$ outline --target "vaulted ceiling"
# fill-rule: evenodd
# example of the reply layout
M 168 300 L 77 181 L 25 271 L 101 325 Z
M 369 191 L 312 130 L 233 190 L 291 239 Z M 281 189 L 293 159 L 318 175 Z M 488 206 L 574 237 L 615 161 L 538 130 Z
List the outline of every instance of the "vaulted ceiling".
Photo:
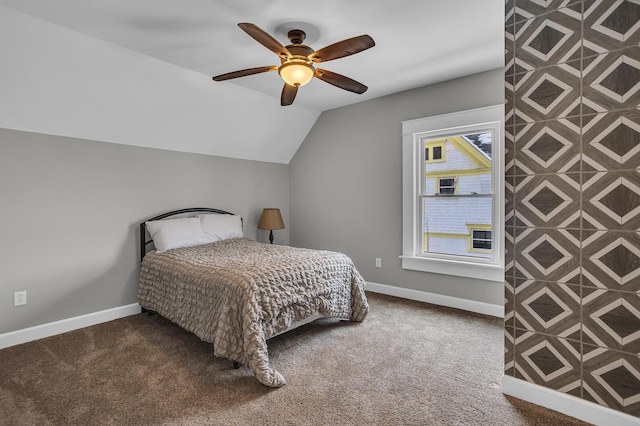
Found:
M 0 88 L 15 98 L 12 108 L 0 105 L 0 126 L 104 141 L 275 162 L 288 163 L 322 111 L 503 66 L 504 0 L 378 0 L 374 2 L 364 0 L 308 2 L 284 0 L 187 0 L 0 0 L 0 45 L 10 66 L 0 70 Z M 317 49 L 350 37 L 368 33 L 377 45 L 361 53 L 321 64 L 325 68 L 364 83 L 369 89 L 360 96 L 315 79 L 300 89 L 293 106 L 279 106 L 282 81 L 275 71 L 222 82 L 212 82 L 211 76 L 246 68 L 280 64 L 277 56 L 239 29 L 237 22 L 253 22 L 286 46 L 288 30 L 296 28 L 307 32 L 305 44 Z

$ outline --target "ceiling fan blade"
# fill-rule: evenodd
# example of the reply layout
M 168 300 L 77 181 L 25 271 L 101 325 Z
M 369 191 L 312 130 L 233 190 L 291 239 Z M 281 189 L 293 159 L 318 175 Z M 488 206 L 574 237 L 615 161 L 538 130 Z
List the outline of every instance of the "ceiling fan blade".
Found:
M 324 62 L 344 57 L 355 54 L 375 46 L 374 40 L 368 35 L 363 35 L 351 38 L 332 44 L 312 53 L 309 57 L 313 62 Z
M 281 106 L 287 106 L 292 104 L 296 96 L 298 90 L 298 86 L 293 86 L 285 83 L 283 89 L 281 97 Z
M 267 48 L 281 57 L 285 57 L 289 58 L 292 56 L 288 49 L 267 33 L 261 29 L 257 26 L 251 23 L 240 23 L 237 25 L 253 38 Z
M 251 75 L 265 72 L 274 71 L 279 68 L 275 66 L 262 66 L 264 67 L 259 67 L 247 69 L 240 70 L 219 75 L 213 77 L 213 81 L 222 81 Z
M 368 87 L 354 80 L 340 74 L 326 70 L 322 69 L 316 69 L 315 77 L 316 77 L 325 82 L 348 91 L 360 94 L 364 93 L 368 88 Z

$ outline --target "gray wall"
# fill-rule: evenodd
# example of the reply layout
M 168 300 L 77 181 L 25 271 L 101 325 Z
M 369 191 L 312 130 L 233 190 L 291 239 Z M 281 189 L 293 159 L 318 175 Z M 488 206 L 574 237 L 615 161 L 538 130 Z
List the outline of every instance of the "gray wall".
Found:
M 0 334 L 136 302 L 138 267 L 137 223 L 155 214 L 187 206 L 211 206 L 238 213 L 245 218 L 245 236 L 267 242 L 267 232 L 255 229 L 263 207 L 281 207 L 287 229 L 275 231 L 277 243 L 337 250 L 349 253 L 367 281 L 498 304 L 503 302 L 503 286 L 491 282 L 409 271 L 400 269 L 402 214 L 401 185 L 401 121 L 503 102 L 502 69 L 465 78 L 368 101 L 323 113 L 289 165 L 266 163 L 168 151 L 0 129 Z M 13 307 L 13 291 L 28 290 L 27 306 Z M 382 269 L 375 269 L 374 258 L 382 258 Z
M 322 114 L 290 163 L 291 206 L 291 244 L 295 246 L 343 251 L 352 257 L 357 267 L 367 281 L 499 305 L 503 304 L 503 283 L 405 270 L 401 269 L 402 237 L 402 190 L 401 121 L 504 103 L 504 69 L 497 69 L 469 77 L 383 97 L 329 111 Z M 382 269 L 375 268 L 376 257 L 382 258 Z
M 266 242 L 267 234 L 255 228 L 263 207 L 281 207 L 287 228 L 289 223 L 289 185 L 288 166 L 284 165 L 174 152 L 0 129 L 0 333 L 7 332 L 137 302 L 138 269 L 138 222 L 165 211 L 189 206 L 205 206 L 221 208 L 244 216 L 245 236 Z M 27 306 L 13 307 L 13 291 L 28 290 Z M 289 243 L 289 228 L 276 232 L 276 242 Z

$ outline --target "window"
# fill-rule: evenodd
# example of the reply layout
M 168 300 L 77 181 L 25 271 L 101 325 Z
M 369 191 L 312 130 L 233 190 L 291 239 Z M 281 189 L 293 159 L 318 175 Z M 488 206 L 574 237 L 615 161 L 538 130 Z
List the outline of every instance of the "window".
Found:
M 403 122 L 403 247 L 402 264 L 403 268 L 499 281 L 503 280 L 503 186 L 503 149 L 502 134 L 503 106 L 496 106 Z
M 441 160 L 442 158 L 442 147 L 440 146 L 436 146 L 434 147 L 433 148 L 433 160 Z
M 434 140 L 429 142 L 429 143 L 425 145 L 425 161 L 430 162 L 441 162 L 445 160 L 444 156 L 445 152 L 445 141 L 441 140 Z
M 491 230 L 471 229 L 470 235 L 471 237 L 471 250 L 490 251 L 491 249 Z
M 438 195 L 451 195 L 455 194 L 455 190 L 456 180 L 455 178 L 438 178 Z

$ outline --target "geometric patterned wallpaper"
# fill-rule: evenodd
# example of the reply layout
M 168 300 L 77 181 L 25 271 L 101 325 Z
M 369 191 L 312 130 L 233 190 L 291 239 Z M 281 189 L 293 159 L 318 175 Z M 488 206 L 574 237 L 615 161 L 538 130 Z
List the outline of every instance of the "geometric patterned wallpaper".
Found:
M 506 193 L 505 352 L 505 374 L 590 401 L 640 418 L 640 0 L 507 0 L 505 10 L 505 162 Z

